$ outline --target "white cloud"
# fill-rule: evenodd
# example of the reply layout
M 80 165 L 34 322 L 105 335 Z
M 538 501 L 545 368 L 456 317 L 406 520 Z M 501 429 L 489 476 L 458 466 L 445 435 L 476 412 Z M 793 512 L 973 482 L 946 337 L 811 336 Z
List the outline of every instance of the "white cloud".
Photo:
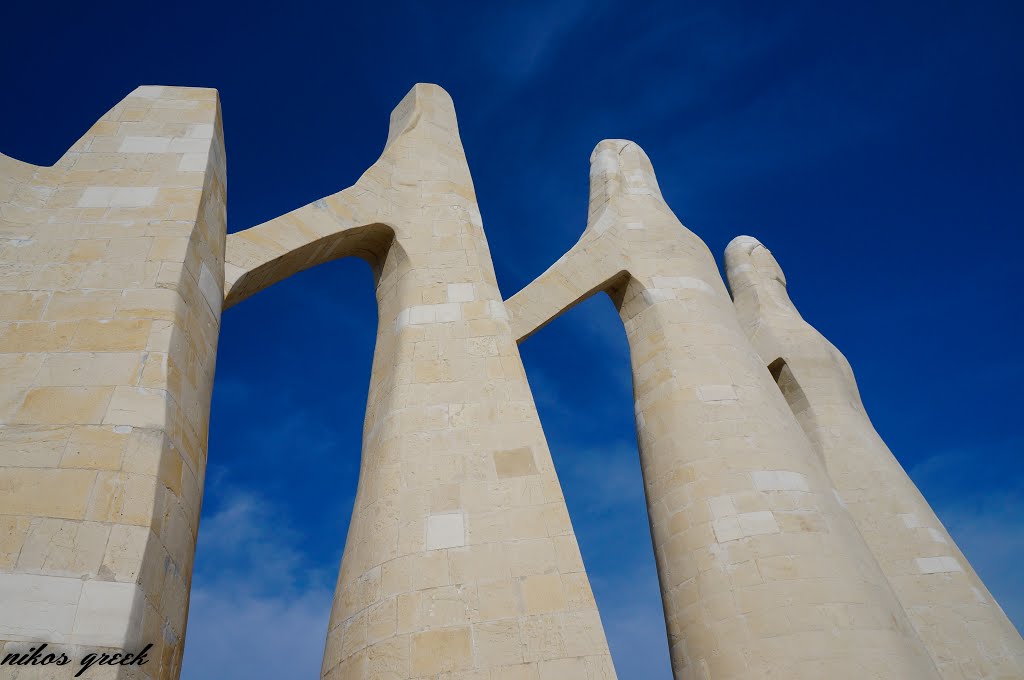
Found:
M 987 587 L 1019 631 L 1024 625 L 1024 595 L 1019 566 L 1024 560 L 1024 480 L 999 475 L 1009 467 L 1000 460 L 1010 460 L 1018 456 L 1024 442 L 1017 438 L 985 446 L 987 464 L 979 464 L 979 451 L 946 451 L 926 459 L 911 468 L 909 473 Z
M 619 680 L 648 680 L 652 678 L 671 678 L 671 672 L 667 643 L 667 637 L 658 581 L 653 569 L 649 567 L 631 570 L 617 577 L 614 587 L 602 588 L 604 595 L 599 603 L 602 622 L 605 628 Z
M 254 595 L 250 593 L 199 587 L 193 591 L 182 676 L 185 680 L 222 680 L 232 678 L 245 678 L 249 680 L 278 680 L 282 678 L 315 678 L 319 676 L 331 600 L 331 592 L 314 589 L 295 597 Z
M 1024 588 L 1021 581 L 1020 566 L 1024 559 L 1024 496 L 1018 492 L 1001 492 L 987 495 L 981 502 L 938 507 L 936 511 L 952 536 L 1008 616 L 1020 630 L 1024 621 Z
M 581 0 L 571 0 L 567 2 L 534 4 L 511 3 L 500 7 L 493 18 L 494 30 L 481 33 L 481 40 L 489 41 L 481 44 L 480 56 L 491 69 L 508 80 L 521 82 L 528 80 L 549 63 L 564 39 L 588 17 L 592 16 L 602 9 L 598 3 Z
M 641 680 L 671 677 L 664 615 L 647 518 L 646 501 L 636 442 L 610 442 L 607 446 L 557 452 L 563 454 L 559 467 L 560 475 L 576 534 L 580 543 L 617 671 L 620 680 Z
M 216 512 L 202 521 L 190 609 L 182 676 L 188 680 L 222 680 L 226 678 L 246 678 L 251 680 L 318 677 L 333 594 L 333 574 L 338 566 L 314 564 L 299 548 L 300 535 L 281 519 L 281 512 L 254 494 L 235 491 L 227 493 Z

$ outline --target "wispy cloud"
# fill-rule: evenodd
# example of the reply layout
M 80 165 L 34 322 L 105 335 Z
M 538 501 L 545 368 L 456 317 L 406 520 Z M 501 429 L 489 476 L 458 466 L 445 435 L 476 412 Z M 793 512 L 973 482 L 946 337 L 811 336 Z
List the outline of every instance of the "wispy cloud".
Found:
M 562 482 L 573 496 L 574 505 L 582 512 L 590 516 L 616 515 L 625 510 L 645 515 L 645 498 L 636 442 L 632 441 L 609 442 L 606 446 L 583 449 L 574 452 L 560 469 Z
M 1024 628 L 1024 592 L 1020 577 L 1020 564 L 1024 563 L 1024 478 L 1000 474 L 1008 467 L 997 460 L 1002 457 L 1019 456 L 1024 447 L 1024 440 L 1017 438 L 1000 443 L 990 444 L 975 450 L 946 451 L 931 457 L 912 467 L 909 474 L 930 502 L 938 516 L 1008 616 L 1019 629 Z M 985 453 L 985 462 L 978 462 L 983 449 Z
M 620 680 L 642 680 L 671 677 L 664 615 L 649 530 L 643 481 L 635 441 L 616 441 L 603 446 L 560 451 L 559 474 L 609 642 Z
M 204 520 L 201 529 L 191 601 L 182 677 L 191 680 L 220 680 L 227 678 L 313 678 L 318 676 L 333 592 L 333 576 L 328 565 L 312 562 L 300 547 L 301 536 L 275 507 L 256 494 L 236 490 L 227 492 L 219 510 Z
M 937 506 L 936 512 L 993 595 L 1019 630 L 1024 629 L 1024 588 L 1021 583 L 1020 565 L 1024 562 L 1024 493 L 1019 489 L 988 494 L 974 502 Z
M 491 30 L 482 32 L 476 36 L 480 43 L 480 54 L 485 64 L 495 73 L 507 81 L 517 82 L 530 80 L 555 56 L 562 41 L 587 17 L 592 17 L 600 11 L 605 3 L 585 0 L 569 0 L 560 2 L 525 2 L 497 5 L 494 13 L 489 19 Z
M 667 636 L 657 578 L 648 565 L 643 565 L 640 569 L 624 570 L 614 587 L 595 587 L 599 592 L 599 601 L 601 616 L 609 641 L 619 680 L 647 680 L 672 677 L 668 653 Z

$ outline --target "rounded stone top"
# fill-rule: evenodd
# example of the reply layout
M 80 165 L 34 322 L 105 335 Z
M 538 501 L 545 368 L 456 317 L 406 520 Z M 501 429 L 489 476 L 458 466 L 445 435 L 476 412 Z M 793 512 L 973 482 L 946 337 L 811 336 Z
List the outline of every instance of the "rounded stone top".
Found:
M 733 238 L 725 249 L 725 259 L 726 273 L 731 287 L 736 288 L 743 284 L 754 285 L 774 280 L 786 287 L 787 283 L 781 267 L 770 251 L 756 238 L 744 235 Z
M 648 156 L 638 144 L 629 140 L 619 139 L 606 139 L 598 143 L 590 157 L 591 196 L 607 200 L 620 193 L 636 195 L 650 195 L 663 200 L 653 166 Z
M 432 83 L 416 83 L 391 112 L 388 136 L 385 149 L 399 137 L 414 128 L 422 122 L 428 122 L 432 125 L 447 131 L 456 139 L 458 135 L 458 125 L 454 103 L 449 93 L 440 86 Z

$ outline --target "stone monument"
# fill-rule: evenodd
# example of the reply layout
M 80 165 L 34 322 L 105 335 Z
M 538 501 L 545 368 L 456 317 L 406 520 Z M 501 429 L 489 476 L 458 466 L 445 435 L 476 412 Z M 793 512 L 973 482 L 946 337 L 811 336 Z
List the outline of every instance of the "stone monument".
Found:
M 646 154 L 631 141 L 603 140 L 592 155 L 589 219 L 578 244 L 524 290 L 504 302 L 500 294 L 450 96 L 438 86 L 419 84 L 394 109 L 383 154 L 353 186 L 249 230 L 226 235 L 225 158 L 218 93 L 207 89 L 143 86 L 116 105 L 52 167 L 35 167 L 0 155 L 0 662 L 0 678 L 71 678 L 83 655 L 147 651 L 147 664 L 95 665 L 88 678 L 177 680 L 180 669 L 207 454 L 207 431 L 221 312 L 300 270 L 349 255 L 364 258 L 374 271 L 379 322 L 363 433 L 361 475 L 328 627 L 321 676 L 327 680 L 608 680 L 615 677 L 605 635 L 517 346 L 551 319 L 592 294 L 605 291 L 616 304 L 629 340 L 641 461 L 675 678 L 684 679 L 987 679 L 1024 677 L 1024 642 L 869 422 L 846 359 L 802 318 L 789 299 L 781 270 L 766 248 L 750 237 L 736 238 L 725 254 L 731 297 L 708 248 L 668 209 Z M 30 661 L 42 646 L 73 663 L 41 666 Z

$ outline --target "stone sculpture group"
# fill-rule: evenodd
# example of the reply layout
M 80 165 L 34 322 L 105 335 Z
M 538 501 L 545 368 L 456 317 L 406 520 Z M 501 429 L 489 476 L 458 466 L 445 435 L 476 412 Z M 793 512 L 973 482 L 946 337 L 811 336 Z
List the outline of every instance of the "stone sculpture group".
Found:
M 727 290 L 709 248 L 682 225 L 664 201 L 648 156 L 632 141 L 604 140 L 591 155 L 589 219 L 576 246 L 508 301 L 500 295 L 450 97 L 439 87 L 420 83 L 394 109 L 384 152 L 354 186 L 248 230 L 226 235 L 224 150 L 218 94 L 210 89 L 143 86 L 115 106 L 51 168 L 0 158 L 0 658 L 46 644 L 69 654 L 149 648 L 147 665 L 91 668 L 89 678 L 178 679 L 207 456 L 207 430 L 221 311 L 299 271 L 336 258 L 360 256 L 374 269 L 379 320 L 365 420 L 358 490 L 330 618 L 321 676 L 327 680 L 441 678 L 453 680 L 607 680 L 615 677 L 605 635 L 516 343 L 594 292 L 607 292 L 620 313 L 630 348 L 640 455 L 674 674 L 677 679 L 987 679 L 1024 677 L 1024 642 L 872 426 L 844 356 L 801 317 L 787 294 L 785 277 L 768 248 L 743 235 L 726 249 Z M 0 678 L 65 678 L 74 670 L 0 665 Z

